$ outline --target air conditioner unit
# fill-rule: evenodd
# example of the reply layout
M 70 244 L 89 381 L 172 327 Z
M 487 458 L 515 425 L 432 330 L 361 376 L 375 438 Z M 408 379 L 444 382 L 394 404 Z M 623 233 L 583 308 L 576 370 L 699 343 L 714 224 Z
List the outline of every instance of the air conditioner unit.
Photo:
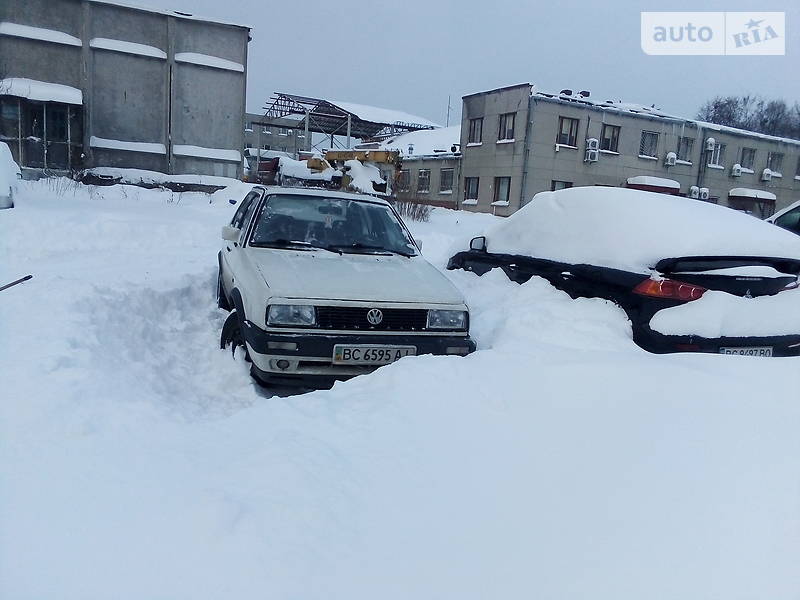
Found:
M 765 168 L 762 173 L 761 180 L 767 182 L 765 181 L 770 181 L 772 178 L 772 172 L 769 168 Z
M 702 200 L 708 200 L 710 196 L 709 188 L 704 187 L 700 187 L 702 188 L 699 188 L 699 199 Z
M 672 166 L 676 166 L 677 156 L 675 152 L 669 152 L 666 154 L 665 161 L 665 166 L 669 167 Z
M 599 151 L 595 149 L 587 149 L 585 153 L 585 157 L 584 162 L 597 162 L 599 158 Z
M 734 177 L 740 177 L 742 174 L 742 168 L 740 164 L 736 163 L 737 164 L 734 164 L 731 170 L 731 175 Z
M 716 146 L 716 142 L 715 138 L 711 137 L 710 137 L 706 139 L 705 147 L 707 151 L 712 151 L 714 150 Z
M 701 189 L 697 186 L 691 186 L 689 190 L 689 197 L 696 199 L 699 198 L 700 190 Z
M 586 146 L 587 150 L 599 150 L 599 140 L 595 138 L 588 138 L 586 141 Z

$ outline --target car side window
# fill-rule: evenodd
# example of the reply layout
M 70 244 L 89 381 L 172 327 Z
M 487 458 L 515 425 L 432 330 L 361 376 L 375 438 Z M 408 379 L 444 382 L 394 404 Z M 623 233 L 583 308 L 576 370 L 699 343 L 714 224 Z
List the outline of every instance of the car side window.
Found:
M 800 234 L 800 207 L 789 212 L 776 219 L 775 223 L 781 227 Z
M 241 228 L 243 224 L 249 208 L 253 205 L 255 198 L 257 198 L 259 192 L 250 192 L 245 198 L 237 210 L 231 222 L 232 227 Z
M 240 245 L 244 245 L 247 231 L 254 212 L 259 203 L 258 201 L 259 193 L 255 193 L 254 198 L 249 203 L 245 210 L 241 223 L 241 233 L 239 241 Z

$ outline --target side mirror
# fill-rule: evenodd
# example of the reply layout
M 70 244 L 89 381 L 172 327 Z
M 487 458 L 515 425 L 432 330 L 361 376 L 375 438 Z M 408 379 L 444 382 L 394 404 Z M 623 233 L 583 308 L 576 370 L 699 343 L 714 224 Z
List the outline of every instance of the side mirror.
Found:
M 222 227 L 221 235 L 222 239 L 228 241 L 233 242 L 238 241 L 241 231 L 237 228 L 230 225 L 226 225 Z
M 481 251 L 486 251 L 486 240 L 485 236 L 474 237 L 470 242 L 470 250 Z

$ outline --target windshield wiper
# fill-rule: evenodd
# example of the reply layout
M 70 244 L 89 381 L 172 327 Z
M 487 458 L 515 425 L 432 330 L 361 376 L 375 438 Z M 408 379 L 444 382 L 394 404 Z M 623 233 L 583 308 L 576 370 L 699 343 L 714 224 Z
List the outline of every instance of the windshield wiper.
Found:
M 362 250 L 383 252 L 395 254 L 406 257 L 410 257 L 414 256 L 413 254 L 377 245 L 368 245 L 358 242 L 351 244 L 344 244 L 331 246 L 331 248 L 335 248 L 345 250 L 349 249 L 356 250 Z
M 265 247 L 284 248 L 289 248 L 299 246 L 303 248 L 326 250 L 342 256 L 342 252 L 334 247 L 330 246 L 325 246 L 313 244 L 309 242 L 297 240 L 290 240 L 283 238 L 278 238 L 280 239 L 271 240 L 264 242 L 256 242 L 254 245 Z

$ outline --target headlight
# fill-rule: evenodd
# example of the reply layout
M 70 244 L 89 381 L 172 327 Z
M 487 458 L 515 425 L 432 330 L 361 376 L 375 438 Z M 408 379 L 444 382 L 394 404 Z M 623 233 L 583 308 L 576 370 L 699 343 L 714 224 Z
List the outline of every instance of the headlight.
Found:
M 267 325 L 290 326 L 312 326 L 316 325 L 316 312 L 314 306 L 306 305 L 269 305 L 267 312 Z
M 432 329 L 467 330 L 468 316 L 467 311 L 453 310 L 428 310 L 427 328 Z

